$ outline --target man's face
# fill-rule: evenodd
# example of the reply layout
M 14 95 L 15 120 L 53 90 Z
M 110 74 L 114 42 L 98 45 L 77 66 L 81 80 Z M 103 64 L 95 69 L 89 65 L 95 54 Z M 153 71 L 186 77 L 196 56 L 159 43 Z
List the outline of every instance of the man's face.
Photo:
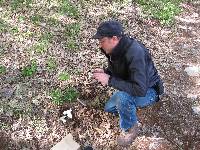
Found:
M 106 54 L 111 54 L 114 47 L 118 44 L 119 40 L 116 36 L 112 36 L 114 37 L 104 37 L 100 39 L 99 40 L 99 47 L 103 49 L 104 50 Z

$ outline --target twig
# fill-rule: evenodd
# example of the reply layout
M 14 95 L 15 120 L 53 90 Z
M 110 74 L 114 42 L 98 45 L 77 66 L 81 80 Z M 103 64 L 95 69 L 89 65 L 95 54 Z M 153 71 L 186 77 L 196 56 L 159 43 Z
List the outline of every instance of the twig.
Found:
M 84 102 L 79 99 L 76 100 L 79 102 L 84 106 L 87 106 Z

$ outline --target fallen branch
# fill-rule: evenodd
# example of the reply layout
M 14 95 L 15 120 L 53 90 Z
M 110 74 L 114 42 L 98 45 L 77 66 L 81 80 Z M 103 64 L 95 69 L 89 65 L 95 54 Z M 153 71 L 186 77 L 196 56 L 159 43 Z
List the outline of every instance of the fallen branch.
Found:
M 79 99 L 76 100 L 79 102 L 84 106 L 87 106 L 84 102 Z

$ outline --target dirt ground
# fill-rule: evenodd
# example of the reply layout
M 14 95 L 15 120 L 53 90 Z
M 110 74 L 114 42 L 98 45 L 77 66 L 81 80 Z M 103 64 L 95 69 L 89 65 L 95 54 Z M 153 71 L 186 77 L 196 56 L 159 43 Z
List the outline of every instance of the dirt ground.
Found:
M 62 42 L 59 35 L 56 36 L 48 52 L 40 56 L 32 55 L 39 60 L 40 68 L 38 73 L 32 77 L 28 77 L 24 78 L 19 75 L 20 68 L 27 62 L 29 54 L 23 49 L 27 44 L 28 41 L 18 43 L 8 34 L 0 33 L 0 48 L 6 45 L 6 50 L 1 56 L 0 62 L 8 68 L 6 74 L 0 75 L 1 96 L 0 103 L 1 107 L 0 116 L 1 125 L 0 132 L 0 150 L 48 150 L 59 141 L 68 133 L 72 133 L 73 137 L 82 147 L 90 145 L 96 150 L 104 149 L 109 150 L 174 150 L 178 149 L 189 150 L 200 150 L 200 114 L 194 114 L 193 106 L 200 106 L 200 75 L 190 77 L 184 69 L 189 66 L 200 66 L 200 5 L 198 1 L 189 3 L 181 3 L 182 13 L 175 18 L 175 24 L 170 27 L 163 27 L 156 20 L 150 19 L 146 19 L 141 16 L 141 11 L 137 5 L 130 4 L 121 7 L 112 5 L 108 2 L 101 1 L 97 4 L 93 3 L 88 3 L 85 7 L 81 9 L 81 30 L 80 37 L 77 37 L 77 41 L 81 43 L 79 51 L 65 51 L 62 47 Z M 103 109 L 104 104 L 114 90 L 108 87 L 103 87 L 91 79 L 91 70 L 97 67 L 101 67 L 106 66 L 106 60 L 97 48 L 97 41 L 90 39 L 99 23 L 102 21 L 113 17 L 118 18 L 123 24 L 127 33 L 141 41 L 149 48 L 156 66 L 164 82 L 165 88 L 165 94 L 157 104 L 138 111 L 138 115 L 140 120 L 140 132 L 138 137 L 131 146 L 126 148 L 118 146 L 115 140 L 120 131 L 118 123 L 119 117 L 111 114 L 105 113 Z M 51 98 L 48 93 L 52 88 L 57 87 L 63 88 L 69 84 L 76 88 L 80 93 L 79 99 L 87 105 L 86 107 L 78 101 L 58 106 L 52 103 Z M 44 68 L 44 60 L 49 55 L 54 55 L 58 65 L 56 70 L 52 72 L 47 72 Z M 67 70 L 71 75 L 70 80 L 66 82 L 56 80 L 58 70 Z M 64 123 L 59 120 L 63 111 L 72 108 L 73 118 Z M 11 22 L 14 22 L 15 16 L 13 16 Z M 74 72 L 79 69 L 79 73 Z

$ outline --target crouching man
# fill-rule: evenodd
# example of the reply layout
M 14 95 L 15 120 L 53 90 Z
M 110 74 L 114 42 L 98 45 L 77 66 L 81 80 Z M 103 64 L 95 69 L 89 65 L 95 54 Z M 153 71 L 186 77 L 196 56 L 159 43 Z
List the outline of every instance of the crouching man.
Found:
M 163 85 L 161 80 L 155 67 L 149 52 L 147 48 L 141 43 L 136 40 L 124 35 L 123 27 L 119 22 L 115 21 L 107 21 L 100 24 L 95 35 L 94 34 L 93 39 L 98 39 L 100 48 L 105 55 L 108 59 L 108 69 L 103 69 L 99 68 L 95 69 L 93 75 L 95 79 L 105 86 L 107 85 L 114 88 L 119 91 L 115 92 L 105 105 L 105 111 L 117 114 L 118 112 L 120 119 L 120 128 L 122 129 L 122 133 L 120 135 L 117 139 L 118 144 L 124 146 L 130 145 L 137 136 L 138 130 L 138 120 L 136 112 L 138 108 L 142 108 L 153 104 L 159 100 L 159 95 L 163 94 Z

